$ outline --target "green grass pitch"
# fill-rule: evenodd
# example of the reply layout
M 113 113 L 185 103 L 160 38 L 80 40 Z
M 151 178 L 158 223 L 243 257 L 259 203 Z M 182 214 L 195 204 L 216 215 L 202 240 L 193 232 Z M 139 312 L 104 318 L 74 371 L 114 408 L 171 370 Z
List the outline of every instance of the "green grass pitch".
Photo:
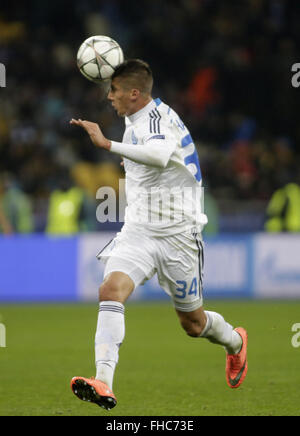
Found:
M 206 309 L 219 312 L 233 325 L 247 328 L 249 335 L 249 370 L 243 386 L 236 390 L 228 388 L 225 379 L 225 353 L 222 347 L 214 345 L 203 339 L 189 338 L 180 327 L 175 312 L 170 304 L 148 304 L 128 303 L 126 307 L 126 338 L 120 350 L 120 359 L 115 373 L 114 390 L 119 404 L 109 413 L 93 404 L 82 402 L 73 395 L 70 388 L 70 379 L 76 375 L 89 377 L 95 375 L 94 360 L 94 338 L 98 309 L 97 304 L 4 305 L 0 306 L 0 322 L 6 325 L 7 339 L 7 348 L 0 348 L 0 416 L 158 416 L 277 415 L 300 415 L 300 349 L 292 346 L 292 325 L 300 321 L 300 302 L 214 301 L 206 301 Z

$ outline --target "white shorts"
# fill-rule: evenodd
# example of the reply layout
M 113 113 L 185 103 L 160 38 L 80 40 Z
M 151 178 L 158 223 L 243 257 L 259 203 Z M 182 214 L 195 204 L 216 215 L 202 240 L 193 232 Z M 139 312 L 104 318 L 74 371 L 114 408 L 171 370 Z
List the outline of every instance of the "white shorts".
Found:
M 142 235 L 138 232 L 122 228 L 122 231 L 96 256 L 106 264 L 104 274 L 104 278 L 110 273 L 116 271 L 123 272 L 129 276 L 133 281 L 136 287 L 143 284 L 157 273 L 159 282 L 164 291 L 172 298 L 175 308 L 181 311 L 190 312 L 197 309 L 203 305 L 202 289 L 203 267 L 203 244 L 202 240 L 198 234 L 183 233 L 165 237 L 151 237 Z

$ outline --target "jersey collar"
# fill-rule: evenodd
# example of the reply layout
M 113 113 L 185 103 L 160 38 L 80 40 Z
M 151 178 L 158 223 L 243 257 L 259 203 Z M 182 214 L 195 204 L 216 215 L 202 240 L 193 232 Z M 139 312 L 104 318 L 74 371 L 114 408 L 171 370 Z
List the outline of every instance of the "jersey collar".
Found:
M 134 123 L 140 118 L 152 110 L 157 106 L 156 100 L 154 100 L 152 99 L 149 103 L 137 112 L 125 118 L 130 121 L 129 122 L 133 124 Z

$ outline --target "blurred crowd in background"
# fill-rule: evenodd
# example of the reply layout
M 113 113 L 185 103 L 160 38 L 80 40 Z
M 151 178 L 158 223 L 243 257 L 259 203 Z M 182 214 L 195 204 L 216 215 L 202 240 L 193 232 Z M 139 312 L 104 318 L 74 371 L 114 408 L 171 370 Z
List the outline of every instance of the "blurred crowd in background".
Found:
M 274 192 L 289 183 L 300 184 L 300 90 L 291 87 L 292 65 L 300 60 L 300 2 L 296 0 L 151 0 L 86 0 L 42 2 L 31 0 L 6 2 L 0 6 L 0 62 L 7 66 L 6 88 L 0 88 L 0 227 L 6 233 L 46 232 L 55 233 L 51 219 L 51 207 L 55 208 L 60 192 L 68 192 L 73 202 L 73 210 L 66 202 L 61 209 L 66 215 L 74 213 L 76 223 L 71 232 L 100 230 L 108 225 L 96 221 L 96 190 L 102 186 L 111 186 L 118 190 L 118 181 L 124 174 L 118 157 L 93 147 L 86 134 L 69 125 L 69 120 L 77 117 L 99 122 L 106 137 L 121 141 L 125 121 L 118 118 L 105 98 L 106 90 L 85 79 L 76 67 L 76 53 L 81 43 L 91 35 L 108 35 L 117 40 L 123 49 L 126 58 L 142 58 L 152 66 L 155 82 L 153 96 L 160 98 L 175 109 L 188 127 L 197 145 L 204 182 L 207 211 L 211 222 L 206 232 L 231 231 L 258 231 L 264 229 L 267 206 Z

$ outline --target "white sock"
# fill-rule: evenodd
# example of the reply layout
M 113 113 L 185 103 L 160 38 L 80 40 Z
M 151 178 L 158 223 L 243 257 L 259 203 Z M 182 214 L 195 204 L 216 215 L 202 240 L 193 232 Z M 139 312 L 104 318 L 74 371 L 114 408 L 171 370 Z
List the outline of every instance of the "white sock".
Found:
M 97 373 L 96 374 L 96 379 L 100 380 L 107 384 L 110 389 L 112 389 L 113 379 L 115 368 L 118 361 L 119 353 L 119 348 L 125 336 L 125 330 L 124 307 L 122 303 L 111 301 L 105 301 L 100 303 L 96 335 L 95 338 L 95 357 Z
M 224 346 L 228 354 L 235 354 L 239 352 L 241 348 L 242 344 L 242 340 L 240 335 L 235 331 L 231 325 L 224 320 L 223 316 L 215 312 L 205 311 L 207 318 L 207 322 L 206 326 L 201 335 L 201 337 L 207 338 L 210 342 L 222 345 Z

